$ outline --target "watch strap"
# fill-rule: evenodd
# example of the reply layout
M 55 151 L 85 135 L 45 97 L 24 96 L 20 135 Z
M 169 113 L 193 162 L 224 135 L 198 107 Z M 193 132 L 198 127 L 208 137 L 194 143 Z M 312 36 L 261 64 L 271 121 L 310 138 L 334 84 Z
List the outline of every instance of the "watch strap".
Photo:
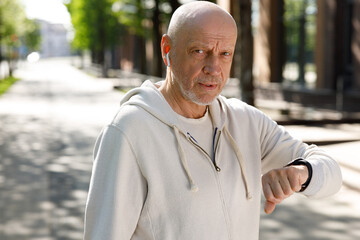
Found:
M 303 192 L 306 189 L 310 182 L 312 178 L 313 170 L 311 164 L 309 162 L 302 158 L 298 158 L 292 161 L 288 164 L 285 166 L 298 165 L 305 165 L 307 167 L 308 171 L 308 177 L 305 183 L 303 183 L 299 192 Z

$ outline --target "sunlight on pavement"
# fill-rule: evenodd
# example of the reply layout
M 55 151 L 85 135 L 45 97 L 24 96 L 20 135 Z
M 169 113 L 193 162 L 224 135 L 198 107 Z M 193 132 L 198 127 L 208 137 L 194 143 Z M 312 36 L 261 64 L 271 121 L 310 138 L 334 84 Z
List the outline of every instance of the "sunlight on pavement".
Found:
M 123 94 L 114 90 L 110 80 L 94 78 L 71 66 L 68 60 L 57 59 L 41 60 L 35 63 L 22 63 L 15 73 L 22 80 L 13 85 L 9 92 L 0 97 L 0 213 L 0 240 L 82 240 L 84 212 L 92 166 L 92 152 L 96 138 L 103 127 L 111 121 L 119 107 L 119 103 Z M 268 216 L 262 212 L 260 226 L 260 240 L 272 239 L 283 240 L 299 239 L 306 240 L 351 240 L 360 239 L 360 191 L 352 190 L 345 185 L 337 195 L 323 200 L 307 199 L 301 195 L 297 194 L 278 205 L 274 213 Z M 349 140 L 359 137 L 359 125 L 338 125 L 322 127 L 288 126 L 288 130 L 298 137 L 310 141 Z M 348 184 L 358 185 L 360 173 L 355 169 L 360 169 L 359 152 L 355 153 L 360 147 L 358 142 L 322 146 L 342 164 L 344 179 Z
M 72 67 L 64 60 L 53 60 L 47 61 L 41 60 L 35 63 L 23 63 L 14 74 L 23 80 L 12 86 L 11 91 L 3 95 L 0 99 L 0 199 L 0 240 L 27 240 L 31 239 L 52 240 L 58 239 L 69 240 L 82 240 L 84 211 L 92 165 L 92 151 L 95 140 L 102 127 L 111 121 L 118 108 L 122 94 L 113 90 L 111 81 L 100 81 L 83 73 Z

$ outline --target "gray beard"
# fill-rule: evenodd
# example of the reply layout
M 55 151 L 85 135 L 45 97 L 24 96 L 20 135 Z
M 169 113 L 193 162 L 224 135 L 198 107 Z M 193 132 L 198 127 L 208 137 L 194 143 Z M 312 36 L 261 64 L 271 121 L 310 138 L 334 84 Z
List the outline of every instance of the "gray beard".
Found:
M 206 102 L 204 102 L 200 101 L 194 93 L 190 91 L 185 90 L 182 85 L 178 82 L 177 84 L 179 85 L 182 96 L 186 99 L 189 100 L 194 103 L 201 106 L 206 106 L 211 105 L 214 101 L 219 95 L 216 96 L 213 100 Z M 174 78 L 172 72 L 171 75 L 171 81 L 172 85 L 174 85 L 176 80 Z M 219 85 L 221 83 L 221 79 L 217 79 L 216 81 Z M 200 82 L 204 82 L 206 81 L 201 81 L 200 79 Z
M 204 106 L 211 105 L 214 101 L 214 99 L 210 101 L 206 102 L 199 101 L 199 100 L 195 94 L 193 92 L 184 90 L 182 86 L 182 85 L 179 84 L 181 92 L 184 97 L 185 98 L 189 100 L 198 105 Z M 215 99 L 217 97 L 216 95 Z

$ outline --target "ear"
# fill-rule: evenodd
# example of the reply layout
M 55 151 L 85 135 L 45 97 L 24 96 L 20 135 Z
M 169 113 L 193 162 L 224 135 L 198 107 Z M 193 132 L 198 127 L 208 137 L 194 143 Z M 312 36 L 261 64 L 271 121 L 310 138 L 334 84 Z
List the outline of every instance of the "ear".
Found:
M 171 48 L 170 41 L 171 43 L 171 41 L 170 37 L 166 34 L 165 33 L 162 37 L 161 44 L 161 48 L 163 60 L 165 64 L 165 65 L 170 66 L 170 62 L 169 55 L 168 55 Z

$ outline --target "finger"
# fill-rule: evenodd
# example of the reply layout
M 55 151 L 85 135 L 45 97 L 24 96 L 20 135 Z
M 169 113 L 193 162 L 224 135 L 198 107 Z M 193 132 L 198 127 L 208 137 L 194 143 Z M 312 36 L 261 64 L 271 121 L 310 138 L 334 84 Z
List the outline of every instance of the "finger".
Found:
M 276 181 L 277 182 L 273 182 L 269 185 L 272 193 L 267 199 L 268 200 L 272 202 L 277 203 L 281 202 L 284 198 L 286 198 L 283 188 L 280 182 Z
M 287 192 L 289 192 L 290 185 L 285 174 L 282 174 L 282 172 L 278 170 L 273 170 L 264 175 L 263 174 L 262 180 L 264 195 L 266 199 L 272 202 L 276 203 L 278 202 L 274 200 L 276 199 L 283 199 L 285 196 Z M 284 191 L 285 189 L 286 193 L 284 195 Z
M 295 179 L 297 179 L 296 175 L 293 174 L 289 171 L 287 170 L 290 170 L 285 168 L 278 171 L 278 180 L 277 180 L 280 186 L 280 187 L 277 185 L 274 186 L 274 196 L 279 199 L 283 199 L 282 200 L 288 197 L 294 193 L 297 188 L 296 185 L 298 184 Z
M 279 200 L 274 197 L 273 190 L 271 185 L 267 183 L 263 183 L 263 190 L 266 201 L 265 200 L 264 209 L 265 213 L 268 214 L 272 213 L 274 211 L 276 204 L 281 202 L 281 200 Z M 280 184 L 276 184 L 279 186 L 280 188 Z
M 268 183 L 263 183 L 263 191 L 265 199 L 268 201 L 274 202 L 275 200 L 275 199 L 271 185 Z
M 279 182 L 281 186 L 281 192 L 279 197 L 284 198 L 282 199 L 286 198 L 294 193 L 294 185 L 292 184 L 296 184 L 295 181 L 293 181 L 291 177 L 289 179 L 289 176 L 285 176 L 281 178 Z
M 268 201 L 266 201 L 264 206 L 264 210 L 266 214 L 270 214 L 274 211 L 276 204 L 272 202 Z

